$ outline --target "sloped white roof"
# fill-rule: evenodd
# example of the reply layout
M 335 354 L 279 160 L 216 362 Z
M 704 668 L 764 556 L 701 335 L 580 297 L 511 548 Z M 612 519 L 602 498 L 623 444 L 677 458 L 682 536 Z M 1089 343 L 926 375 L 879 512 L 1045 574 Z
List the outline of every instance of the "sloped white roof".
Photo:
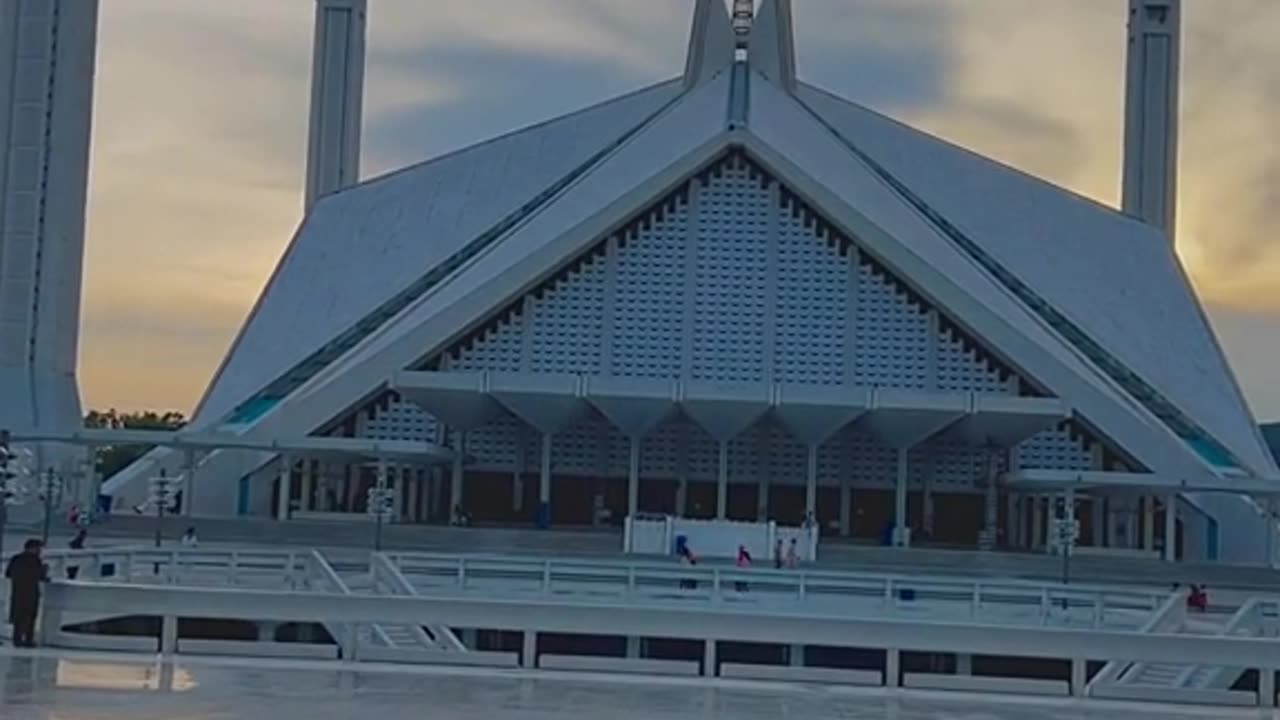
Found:
M 1156 229 L 1119 212 L 809 86 L 800 85 L 796 96 L 850 143 L 874 159 L 1129 368 L 1217 439 L 1253 471 L 1273 475 L 1275 466 L 1264 447 L 1252 415 L 1168 239 Z
M 681 80 L 673 80 L 369 181 L 321 199 L 304 222 L 277 267 L 198 408 L 196 425 L 216 422 L 243 401 L 353 325 L 378 306 L 479 235 L 519 209 L 544 190 L 652 116 L 682 92 Z
M 654 200 L 653 193 L 643 190 L 643 183 L 681 162 L 725 132 L 730 73 L 724 70 L 706 84 L 698 87 L 659 116 L 611 155 L 535 213 L 510 234 L 388 324 L 358 349 L 317 377 L 316 385 L 322 385 L 327 377 L 338 375 L 384 353 L 392 345 L 405 347 L 409 355 L 393 354 L 402 362 L 410 362 L 427 347 L 415 340 L 405 340 L 414 330 L 471 297 L 481 287 L 489 297 L 470 320 L 481 320 L 501 297 L 492 283 L 501 275 L 548 252 L 555 253 L 553 244 L 618 203 L 632 202 L 640 209 Z M 581 250 L 575 246 L 564 259 Z M 595 241 L 600 232 L 589 237 Z
M 1045 383 L 1149 467 L 1175 472 L 1192 458 L 1190 452 L 1130 397 L 1120 394 L 1102 373 L 1049 329 L 1038 316 L 961 251 L 840 144 L 812 115 L 765 79 L 755 75 L 751 90 L 750 132 L 766 145 L 760 152 L 775 151 L 832 198 L 810 198 L 827 209 L 841 203 L 891 239 L 898 256 L 878 259 L 901 269 L 913 264 L 912 277 L 919 283 L 930 270 L 941 276 L 923 292 L 942 292 L 941 281 L 959 290 L 932 299 L 964 325 L 978 320 L 979 310 L 995 314 L 974 332 L 996 345 L 1012 364 Z M 860 241 L 871 245 L 873 238 L 861 235 Z M 1001 324 L 1015 332 L 1002 331 Z

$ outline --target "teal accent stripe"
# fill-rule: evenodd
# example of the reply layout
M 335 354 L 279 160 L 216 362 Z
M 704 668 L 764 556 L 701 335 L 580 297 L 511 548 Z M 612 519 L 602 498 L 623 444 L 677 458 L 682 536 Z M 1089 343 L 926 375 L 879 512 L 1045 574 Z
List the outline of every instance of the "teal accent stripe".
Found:
M 833 136 L 904 200 L 920 213 L 948 238 L 1050 325 L 1065 339 L 1090 359 L 1093 363 L 1159 419 L 1205 461 L 1218 468 L 1239 468 L 1240 464 L 1230 451 L 1176 407 L 1154 388 L 1116 358 L 1021 280 L 891 173 L 841 134 L 836 128 L 800 99 L 795 99 Z
M 358 344 L 470 260 L 491 246 L 513 228 L 540 209 L 635 137 L 683 97 L 683 93 L 669 100 L 648 116 L 509 215 L 469 242 L 399 293 L 372 311 L 350 328 L 293 367 L 263 389 L 236 407 L 224 424 L 238 424 L 251 422 L 267 412 L 277 403 Z

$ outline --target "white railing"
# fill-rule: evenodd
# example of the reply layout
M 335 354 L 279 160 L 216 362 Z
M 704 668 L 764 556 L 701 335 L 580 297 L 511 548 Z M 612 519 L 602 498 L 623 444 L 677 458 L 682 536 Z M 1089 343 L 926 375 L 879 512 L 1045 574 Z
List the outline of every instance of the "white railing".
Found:
M 1275 639 L 1280 636 L 1280 600 L 1261 598 L 1250 598 L 1233 616 L 1217 635 L 1225 637 L 1262 637 Z M 1244 670 L 1237 666 L 1214 666 L 1205 681 L 1206 686 L 1212 688 L 1227 689 Z M 1183 669 L 1175 683 L 1175 687 L 1184 687 L 1199 670 L 1206 667 L 1202 664 L 1193 664 Z
M 76 580 L 88 582 L 103 580 L 134 583 L 200 585 L 248 585 L 297 589 L 306 583 L 311 569 L 309 551 L 284 551 L 146 548 L 122 547 L 113 548 L 59 551 L 46 554 L 46 562 L 51 578 L 60 579 L 67 578 L 69 570 L 75 569 Z
M 340 595 L 351 595 L 351 590 L 338 573 L 319 551 L 313 549 L 308 557 L 309 571 L 307 578 L 307 588 L 314 591 Z M 358 631 L 350 623 L 329 621 L 322 623 L 325 629 L 336 642 L 341 644 L 348 634 Z M 375 641 L 389 647 L 392 643 L 381 626 L 374 625 L 368 628 Z
M 385 555 L 374 553 L 371 557 L 370 566 L 375 592 L 383 594 L 407 597 L 417 596 L 416 590 L 400 571 Z M 423 647 L 450 651 L 465 652 L 467 648 L 448 627 L 440 625 L 431 625 L 429 634 L 418 622 L 408 626 L 413 635 Z
M 688 566 L 657 562 L 630 563 L 613 561 L 492 556 L 461 556 L 421 553 L 385 553 L 388 560 L 421 594 L 488 593 L 535 598 L 548 596 L 622 600 L 637 603 L 687 604 L 694 603 L 859 616 L 906 615 L 923 618 L 934 617 L 1017 625 L 1102 628 L 1109 627 L 1136 628 L 1167 601 L 1167 593 L 1088 586 L 1069 586 L 1017 581 L 974 581 L 945 577 L 917 577 L 806 570 L 744 569 L 729 567 Z
M 535 659 L 537 633 L 568 633 L 636 637 L 664 637 L 705 642 L 703 673 L 716 675 L 716 643 L 722 641 L 878 649 L 886 651 L 885 683 L 898 686 L 901 651 L 975 654 L 1064 660 L 1070 662 L 1073 694 L 1083 694 L 1088 661 L 1156 662 L 1173 657 L 1193 657 L 1208 665 L 1232 665 L 1260 669 L 1259 704 L 1276 705 L 1274 674 L 1280 667 L 1280 655 L 1271 639 L 997 626 L 960 622 L 923 622 L 913 618 L 870 619 L 767 613 L 746 609 L 728 613 L 717 607 L 690 607 L 679 613 L 666 608 L 552 598 L 533 600 L 486 596 L 461 598 L 352 595 L 231 588 L 200 588 L 55 581 L 48 587 L 44 623 L 56 625 L 60 614 L 87 611 L 162 617 L 160 645 L 163 654 L 177 652 L 177 618 L 184 617 L 278 621 L 335 621 L 356 624 L 410 624 L 428 616 L 443 624 L 523 633 L 526 659 Z M 350 632 L 344 642 L 356 643 Z

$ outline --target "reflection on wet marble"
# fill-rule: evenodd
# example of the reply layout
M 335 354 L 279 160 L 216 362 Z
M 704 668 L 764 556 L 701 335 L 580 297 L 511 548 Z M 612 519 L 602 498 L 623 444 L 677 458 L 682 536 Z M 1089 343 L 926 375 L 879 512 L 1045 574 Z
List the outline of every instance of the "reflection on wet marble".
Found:
M 784 720 L 788 718 L 863 720 L 1222 720 L 1233 718 L 1280 720 L 1280 714 L 1253 710 L 1175 708 L 1075 702 L 1067 699 L 1043 700 L 907 693 L 894 697 L 882 690 L 748 684 L 720 681 L 710 686 L 696 680 L 666 680 L 569 674 L 528 676 L 516 671 L 462 669 L 376 668 L 353 671 L 326 663 L 182 658 L 175 663 L 144 662 L 126 657 L 62 652 L 21 653 L 0 647 L 0 718 L 7 720 L 342 720 L 359 717 L 381 720 L 424 717 L 455 720 L 548 720 L 564 718 L 610 718 L 618 720 Z

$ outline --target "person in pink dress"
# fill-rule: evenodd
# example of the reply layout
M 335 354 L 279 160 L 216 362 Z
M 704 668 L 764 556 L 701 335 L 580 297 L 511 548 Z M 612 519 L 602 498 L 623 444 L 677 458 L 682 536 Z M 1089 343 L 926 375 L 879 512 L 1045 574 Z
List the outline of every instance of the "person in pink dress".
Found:
M 739 545 L 736 562 L 736 566 L 740 569 L 750 568 L 752 559 L 744 545 Z M 739 580 L 734 583 L 737 592 L 747 592 L 748 588 L 748 583 L 744 580 Z

